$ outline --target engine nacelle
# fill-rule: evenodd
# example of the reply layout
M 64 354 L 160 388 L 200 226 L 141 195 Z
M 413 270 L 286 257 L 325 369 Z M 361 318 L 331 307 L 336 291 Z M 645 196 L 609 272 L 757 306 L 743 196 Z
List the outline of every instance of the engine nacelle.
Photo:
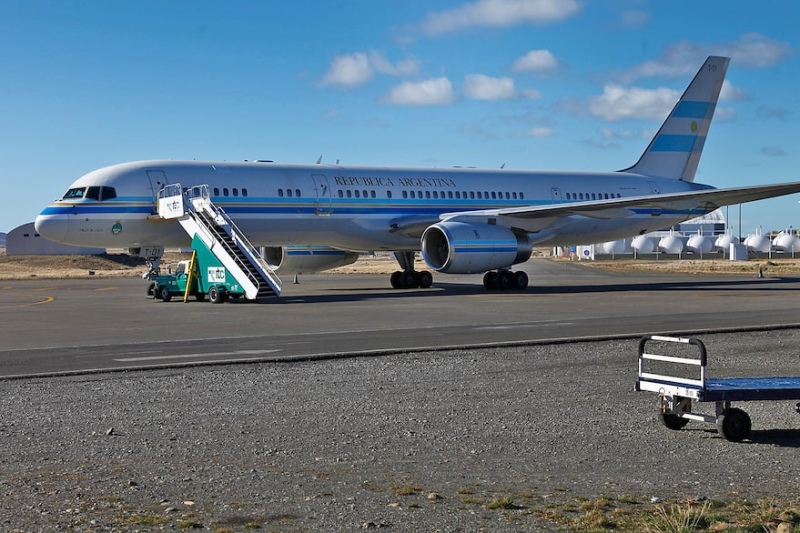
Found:
M 425 230 L 422 237 L 422 256 L 430 268 L 436 271 L 446 273 L 481 273 L 525 262 L 530 258 L 532 251 L 532 244 L 526 235 L 518 235 L 506 227 L 488 224 L 477 224 L 449 221 L 432 225 Z
M 264 247 L 263 252 L 263 258 L 280 274 L 311 274 L 355 263 L 359 254 L 355 252 L 340 250 L 324 246 L 289 246 L 287 247 Z

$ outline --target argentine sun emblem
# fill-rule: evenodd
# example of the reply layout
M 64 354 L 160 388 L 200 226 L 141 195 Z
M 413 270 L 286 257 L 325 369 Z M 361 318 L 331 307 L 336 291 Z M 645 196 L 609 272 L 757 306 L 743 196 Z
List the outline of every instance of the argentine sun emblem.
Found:
M 111 233 L 115 235 L 121 233 L 122 229 L 122 225 L 120 221 L 116 221 L 113 225 L 111 229 Z

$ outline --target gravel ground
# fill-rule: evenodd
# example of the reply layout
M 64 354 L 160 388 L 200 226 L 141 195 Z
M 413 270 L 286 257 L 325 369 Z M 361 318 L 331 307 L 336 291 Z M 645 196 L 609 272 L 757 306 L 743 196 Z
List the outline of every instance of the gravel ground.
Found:
M 800 422 L 792 401 L 740 404 L 751 414 L 754 430 L 750 440 L 735 445 L 720 438 L 713 426 L 693 423 L 681 431 L 671 431 L 658 424 L 654 393 L 634 392 L 637 341 L 609 341 L 481 350 L 406 354 L 380 357 L 126 373 L 0 382 L 0 531 L 149 531 L 202 529 L 210 531 L 350 531 L 385 527 L 397 531 L 548 531 L 560 527 L 543 519 L 540 510 L 579 499 L 609 496 L 646 502 L 655 497 L 667 501 L 700 497 L 729 500 L 775 497 L 795 502 L 800 496 L 800 470 L 797 466 Z M 761 375 L 797 375 L 800 330 L 702 336 L 710 353 L 710 376 Z M 514 504 L 493 510 L 491 502 L 508 497 Z

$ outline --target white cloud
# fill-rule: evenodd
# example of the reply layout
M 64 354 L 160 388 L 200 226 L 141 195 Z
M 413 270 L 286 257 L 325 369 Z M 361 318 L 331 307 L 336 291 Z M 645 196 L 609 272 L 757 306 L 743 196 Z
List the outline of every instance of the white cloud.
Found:
M 788 55 L 792 52 L 790 45 L 785 42 L 779 42 L 754 32 L 742 35 L 737 42 L 727 44 L 725 54 L 731 56 L 732 60 L 736 61 L 738 65 L 755 68 L 763 68 L 770 67 L 776 64 L 784 57 Z
M 605 120 L 613 121 L 628 119 L 654 119 L 663 120 L 674 106 L 681 94 L 677 91 L 665 88 L 649 89 L 634 87 L 629 88 L 611 84 L 605 87 L 602 95 L 590 98 L 587 103 L 587 108 L 590 114 Z
M 469 98 L 477 100 L 499 100 L 516 98 L 516 91 L 514 85 L 514 81 L 509 77 L 497 78 L 491 77 L 479 74 L 472 74 L 465 76 L 465 85 L 464 89 L 465 95 Z
M 736 41 L 711 45 L 702 45 L 686 41 L 682 41 L 667 47 L 659 59 L 645 62 L 626 73 L 625 80 L 632 81 L 641 77 L 679 77 L 694 74 L 704 59 L 710 55 L 717 55 L 730 57 L 737 66 L 752 68 L 764 68 L 772 66 L 791 53 L 792 49 L 788 43 L 777 41 L 756 33 L 745 33 Z
M 724 80 L 721 89 L 719 99 L 722 101 L 740 101 L 749 100 L 750 98 L 749 94 L 743 89 L 736 87 L 727 80 Z
M 392 76 L 401 76 L 416 73 L 419 69 L 419 61 L 412 59 L 400 61 L 394 64 L 387 60 L 385 56 L 380 52 L 376 51 L 371 51 L 369 57 L 369 62 L 375 71 Z
M 527 23 L 536 24 L 542 24 L 562 21 L 574 15 L 581 9 L 577 0 L 476 0 L 453 9 L 434 13 L 429 13 L 421 24 L 421 28 L 424 33 L 430 35 L 436 35 L 453 32 L 474 27 L 491 27 L 496 28 L 509 27 Z
M 540 91 L 539 91 L 535 89 L 528 88 L 523 90 L 522 93 L 525 98 L 532 99 L 541 99 L 542 96 Z
M 407 81 L 392 89 L 388 96 L 385 98 L 385 102 L 393 104 L 404 105 L 429 106 L 430 105 L 444 105 L 452 103 L 455 99 L 451 82 L 445 77 L 442 77 L 418 82 L 411 82 Z
M 540 50 L 531 50 L 524 56 L 516 60 L 512 66 L 512 70 L 519 72 L 527 71 L 534 72 L 539 72 L 553 70 L 559 66 L 559 62 L 550 51 L 542 49 Z
M 535 138 L 545 138 L 554 137 L 556 134 L 554 129 L 547 127 L 533 127 L 528 130 L 528 136 Z
M 321 81 L 321 85 L 336 85 L 346 87 L 354 87 L 367 82 L 372 78 L 373 72 L 369 64 L 369 60 L 366 54 L 360 52 L 348 55 L 337 56 L 333 61 L 329 69 L 323 77 Z
M 363 84 L 371 80 L 375 72 L 388 75 L 397 76 L 412 74 L 418 70 L 419 66 L 418 62 L 412 59 L 400 61 L 394 64 L 389 61 L 381 52 L 373 51 L 368 54 L 361 52 L 337 56 L 333 60 L 329 69 L 319 82 L 324 86 L 338 86 L 350 88 Z

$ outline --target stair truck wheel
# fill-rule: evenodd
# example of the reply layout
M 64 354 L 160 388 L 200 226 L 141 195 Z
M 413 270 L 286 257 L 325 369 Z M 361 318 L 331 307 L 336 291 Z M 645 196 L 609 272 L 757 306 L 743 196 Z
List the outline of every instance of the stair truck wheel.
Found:
M 198 302 L 202 302 L 205 300 L 206 296 L 206 294 L 202 292 L 197 292 L 196 294 L 195 292 L 195 297 Z
M 660 414 L 659 418 L 662 424 L 666 427 L 672 430 L 680 430 L 688 424 L 689 420 L 674 414 Z
M 720 434 L 727 440 L 731 442 L 740 442 L 749 436 L 751 429 L 751 421 L 749 415 L 743 410 L 736 408 L 726 408 L 717 419 L 717 427 Z
M 172 295 L 167 286 L 161 286 L 159 290 L 159 294 L 161 299 L 165 302 L 169 302 L 172 298 Z
M 212 286 L 209 290 L 208 294 L 210 302 L 215 304 L 224 303 L 224 298 L 223 294 L 216 286 Z
M 148 285 L 146 293 L 147 298 L 156 298 L 156 285 L 155 281 L 148 284 Z

